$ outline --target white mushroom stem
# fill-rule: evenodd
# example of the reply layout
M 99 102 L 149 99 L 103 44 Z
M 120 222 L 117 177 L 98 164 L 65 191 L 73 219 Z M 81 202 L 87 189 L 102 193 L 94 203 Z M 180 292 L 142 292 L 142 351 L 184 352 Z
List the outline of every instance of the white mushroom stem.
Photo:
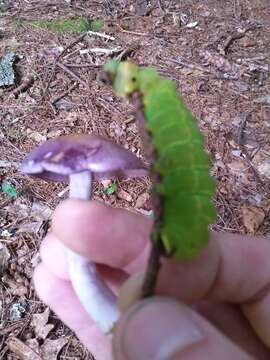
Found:
M 104 333 L 109 333 L 119 318 L 120 312 L 117 303 L 117 299 L 115 295 L 107 285 L 97 271 L 95 264 L 89 260 L 67 248 L 66 247 L 70 278 L 73 288 L 83 307 Z M 83 172 L 70 175 L 70 197 L 85 200 L 89 200 L 91 196 L 92 175 L 88 170 Z

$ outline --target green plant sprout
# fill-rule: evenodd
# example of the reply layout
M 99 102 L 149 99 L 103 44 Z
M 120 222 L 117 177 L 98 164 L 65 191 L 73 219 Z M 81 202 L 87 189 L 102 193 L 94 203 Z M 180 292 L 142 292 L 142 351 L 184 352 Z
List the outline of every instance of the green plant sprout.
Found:
M 39 28 L 44 29 L 61 34 L 79 34 L 90 30 L 93 31 L 97 31 L 101 29 L 103 25 L 100 20 L 89 20 L 83 17 L 78 17 L 80 18 L 68 19 L 42 20 L 24 21 L 21 23 L 24 24 Z

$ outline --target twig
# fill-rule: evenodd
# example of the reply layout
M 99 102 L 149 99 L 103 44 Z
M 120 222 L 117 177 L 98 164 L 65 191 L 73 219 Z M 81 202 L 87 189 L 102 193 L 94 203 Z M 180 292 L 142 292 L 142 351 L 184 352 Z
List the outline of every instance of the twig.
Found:
M 142 298 L 153 296 L 155 289 L 157 281 L 158 273 L 160 269 L 161 265 L 160 260 L 160 255 L 162 254 L 162 250 L 160 247 L 160 241 L 156 241 L 156 239 L 151 238 L 152 244 L 152 246 L 150 254 L 148 261 L 147 268 L 144 280 L 142 287 Z
M 44 100 L 44 99 L 47 94 L 50 84 L 55 73 L 56 66 L 57 66 L 59 61 L 61 57 L 63 57 L 68 50 L 69 49 L 75 45 L 80 41 L 87 35 L 92 35 L 104 38 L 108 40 L 115 40 L 115 38 L 109 35 L 102 33 L 92 31 L 88 31 L 83 33 L 65 47 L 62 52 L 58 55 L 54 61 L 52 68 L 52 70 L 46 85 L 42 96 L 42 100 Z M 78 78 L 76 79 L 80 82 L 84 81 L 82 79 L 78 80 Z
M 111 55 L 115 53 L 118 53 L 122 51 L 122 49 L 121 47 L 117 47 L 112 49 L 104 48 L 94 48 L 86 49 L 81 51 L 80 54 L 91 53 L 98 53 L 102 54 Z
M 8 139 L 8 137 L 3 133 L 4 132 L 0 130 L 0 140 L 2 140 L 6 142 L 7 143 L 21 155 L 23 155 L 22 151 Z
M 226 54 L 228 49 L 232 44 L 235 41 L 240 39 L 244 37 L 248 30 L 249 31 L 254 29 L 259 25 L 253 25 L 255 24 L 248 26 L 247 28 L 238 30 L 229 35 L 224 42 L 223 46 L 219 50 L 222 55 L 224 55 Z
M 111 41 L 115 40 L 115 37 L 102 33 L 98 32 L 91 31 L 87 31 L 86 35 L 93 35 L 95 36 L 104 38 L 108 40 L 113 40 Z
M 67 67 L 80 68 L 99 68 L 103 66 L 105 64 L 96 65 L 98 64 L 75 64 L 69 63 L 65 63 L 63 64 Z
M 237 136 L 237 142 L 241 151 L 243 155 L 244 160 L 245 159 L 249 166 L 252 171 L 255 178 L 261 185 L 265 185 L 264 184 L 262 180 L 252 162 L 249 155 L 244 146 L 243 141 L 244 140 L 243 137 L 244 129 L 245 131 L 247 121 L 250 119 L 251 115 L 251 113 L 246 113 L 248 114 L 245 114 L 240 125 L 239 130 Z
M 237 32 L 235 32 L 227 37 L 227 38 L 224 42 L 223 46 L 220 48 L 219 52 L 223 55 L 225 55 L 226 54 L 228 49 L 233 42 L 244 37 L 245 36 L 245 32 L 235 31 Z
M 118 28 L 119 28 L 121 32 L 134 35 L 139 36 L 147 36 L 150 34 L 146 33 L 141 33 L 133 31 L 126 30 L 122 28 L 119 24 L 116 24 Z
M 250 113 L 248 114 L 246 114 L 243 118 L 240 124 L 237 134 L 237 142 L 239 146 L 240 147 L 242 148 L 244 144 L 243 143 L 243 135 L 246 125 L 248 119 L 251 115 Z
M 61 63 L 58 62 L 55 64 L 66 72 L 76 80 L 86 87 L 88 88 L 88 84 L 77 75 L 71 70 Z
M 230 81 L 231 80 L 238 80 L 239 78 L 239 74 L 231 73 L 225 73 L 217 72 L 213 72 L 200 66 L 200 65 L 195 64 L 187 63 L 181 60 L 169 59 L 167 60 L 183 67 L 187 67 L 187 68 L 200 71 L 205 73 L 211 75 L 211 79 L 218 80 L 226 80 Z
M 133 52 L 139 48 L 141 46 L 138 44 L 133 44 L 135 45 L 131 45 L 131 46 L 124 49 L 123 50 L 120 54 L 116 56 L 116 60 L 121 61 L 125 59 Z
M 72 91 L 77 87 L 77 83 L 75 83 L 65 91 L 63 92 L 52 100 L 51 103 L 53 105 L 58 101 L 64 97 Z
M 151 253 L 148 261 L 147 268 L 142 288 L 142 298 L 148 297 L 153 295 L 155 290 L 158 273 L 160 266 L 160 256 L 164 254 L 164 250 L 161 239 L 152 231 L 151 234 L 151 238 L 152 244 Z M 152 167 L 155 162 L 156 158 L 156 154 L 154 150 L 153 146 L 149 138 L 150 136 L 147 129 L 145 125 L 145 120 L 142 106 L 142 102 L 139 94 L 134 94 L 132 98 L 132 102 L 135 107 L 136 120 L 137 124 L 141 137 L 144 149 L 145 155 L 147 159 Z M 151 198 L 155 212 L 155 217 L 152 229 L 158 229 L 163 215 L 162 197 L 152 190 Z M 155 172 L 151 171 L 150 175 L 153 184 L 160 182 L 159 174 Z
M 0 330 L 0 335 L 2 336 L 7 334 L 15 330 L 19 327 L 21 327 L 21 325 L 23 321 L 21 320 L 19 321 L 14 324 L 8 325 L 1 329 Z
M 67 52 L 69 48 L 73 47 L 75 45 L 85 37 L 88 33 L 89 32 L 85 32 L 82 34 L 74 40 L 67 45 L 66 46 L 60 54 L 58 55 L 54 61 L 52 68 L 51 73 L 48 80 L 46 85 L 42 96 L 42 100 L 44 99 L 47 94 L 50 84 L 55 73 L 55 71 L 57 64 L 62 56 Z
M 183 67 L 186 67 L 192 69 L 198 70 L 202 72 L 204 72 L 209 74 L 212 72 L 210 71 L 209 70 L 202 67 L 200 65 L 188 63 L 178 59 L 179 60 L 171 59 L 167 59 L 171 62 L 174 63 Z
M 160 10 L 164 13 L 165 13 L 165 9 L 164 11 L 163 7 L 161 3 L 161 0 L 157 0 L 158 6 Z

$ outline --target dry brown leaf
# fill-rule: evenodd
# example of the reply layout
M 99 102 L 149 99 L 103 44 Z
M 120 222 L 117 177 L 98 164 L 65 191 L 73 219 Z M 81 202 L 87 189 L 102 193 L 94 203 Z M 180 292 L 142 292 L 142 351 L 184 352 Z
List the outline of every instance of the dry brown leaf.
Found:
M 247 171 L 247 166 L 243 160 L 239 159 L 235 160 L 227 164 L 228 167 L 231 172 L 232 173 L 238 175 L 242 174 L 246 169 Z
M 20 225 L 19 229 L 16 232 L 17 234 L 22 233 L 30 233 L 37 234 L 39 231 L 43 223 L 43 221 L 36 221 L 34 222 L 24 223 Z
M 270 159 L 267 160 L 258 165 L 258 172 L 262 175 L 268 177 L 266 178 L 270 178 Z
M 248 233 L 253 234 L 254 234 L 262 223 L 265 217 L 265 215 L 264 211 L 260 208 L 253 206 L 245 204 L 241 206 L 241 210 L 243 223 Z
M 135 208 L 141 208 L 145 205 L 146 201 L 148 201 L 150 199 L 150 195 L 149 194 L 145 192 L 138 196 L 137 200 L 136 201 Z
M 269 156 L 266 151 L 261 150 L 256 153 L 252 160 L 252 162 L 255 167 L 259 173 L 259 174 L 264 176 L 268 178 L 270 178 L 270 161 Z
M 68 340 L 67 338 L 59 338 L 55 340 L 47 339 L 46 339 L 40 349 L 41 351 L 42 360 L 57 360 L 57 357 L 62 348 L 67 344 Z
M 18 355 L 21 360 L 43 360 L 41 356 L 30 347 L 28 346 L 20 340 L 14 337 L 8 338 L 7 345 L 10 351 L 17 355 Z
M 3 283 L 5 283 L 12 295 L 18 296 L 22 296 L 27 294 L 28 290 L 22 283 L 20 285 L 18 282 L 14 281 L 14 279 L 9 276 L 8 276 L 5 274 L 2 278 Z
M 38 221 L 46 221 L 50 219 L 52 215 L 53 212 L 51 208 L 47 205 L 41 202 L 34 202 L 31 209 L 31 217 L 32 215 L 34 219 Z
M 117 193 L 117 197 L 128 202 L 131 202 L 132 200 L 132 196 L 127 192 L 122 189 L 118 189 L 120 190 Z
M 21 202 L 21 199 L 16 199 L 13 203 L 3 208 L 3 210 L 10 214 L 14 215 L 18 218 L 24 218 L 28 216 L 29 216 L 29 207 Z
M 39 352 L 40 345 L 37 339 L 35 338 L 30 338 L 32 339 L 28 339 L 25 341 L 25 345 L 29 346 L 30 348 L 38 354 L 39 354 L 40 350 Z
M 47 324 L 48 322 L 50 311 L 47 307 L 43 313 L 33 314 L 33 318 L 32 319 L 31 324 L 34 328 L 34 331 L 37 337 L 41 339 L 45 340 L 49 333 L 54 327 L 54 325 L 52 324 Z
M 27 129 L 26 132 L 27 137 L 37 142 L 37 143 L 41 143 L 46 141 L 47 139 L 48 138 L 44 135 L 36 131 L 32 131 L 31 129 Z

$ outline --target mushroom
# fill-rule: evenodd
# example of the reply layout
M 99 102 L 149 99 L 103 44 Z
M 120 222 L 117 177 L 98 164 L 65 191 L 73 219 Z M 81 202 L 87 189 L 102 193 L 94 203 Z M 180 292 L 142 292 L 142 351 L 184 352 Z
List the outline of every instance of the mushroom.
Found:
M 91 199 L 92 185 L 92 180 L 111 179 L 142 176 L 147 175 L 147 168 L 135 155 L 109 140 L 97 135 L 91 135 L 77 135 L 61 136 L 55 139 L 51 139 L 35 149 L 23 160 L 21 167 L 22 172 L 32 176 L 38 177 L 46 180 L 61 181 L 69 181 L 70 192 L 69 197 L 85 200 Z M 82 256 L 66 248 L 70 278 L 73 287 L 75 292 L 83 306 L 88 313 L 97 324 L 103 332 L 108 333 L 119 318 L 120 313 L 117 304 L 117 300 L 115 295 L 105 283 L 97 271 L 95 264 Z

